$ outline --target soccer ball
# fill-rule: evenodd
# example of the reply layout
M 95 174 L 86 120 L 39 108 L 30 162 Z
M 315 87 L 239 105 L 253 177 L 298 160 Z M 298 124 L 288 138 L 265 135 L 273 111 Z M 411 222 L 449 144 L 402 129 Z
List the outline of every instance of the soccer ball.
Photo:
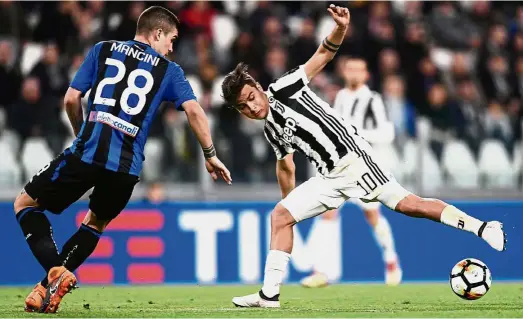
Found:
M 454 293 L 460 297 L 467 300 L 475 300 L 480 298 L 488 292 L 492 282 L 491 273 L 487 266 L 482 261 L 471 258 L 467 258 L 460 261 L 452 268 L 450 275 L 450 284 Z

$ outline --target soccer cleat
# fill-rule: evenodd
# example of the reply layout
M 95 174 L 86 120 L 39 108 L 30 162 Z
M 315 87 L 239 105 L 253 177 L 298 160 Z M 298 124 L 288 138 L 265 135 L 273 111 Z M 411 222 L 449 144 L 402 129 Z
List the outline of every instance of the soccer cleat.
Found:
M 328 279 L 326 275 L 322 273 L 313 273 L 313 274 L 306 277 L 301 280 L 301 284 L 303 287 L 310 288 L 317 288 L 324 287 L 328 285 Z
M 237 307 L 244 307 L 251 308 L 255 307 L 266 308 L 280 308 L 279 294 L 271 298 L 266 297 L 261 290 L 257 293 L 248 295 L 240 297 L 234 297 L 231 302 Z
M 46 295 L 46 288 L 39 282 L 33 289 L 30 294 L 26 297 L 25 302 L 25 308 L 24 308 L 26 312 L 38 312 L 40 309 L 43 303 L 43 301 Z
M 76 288 L 77 279 L 76 279 L 75 275 L 64 267 L 60 266 L 61 267 L 54 267 L 49 271 L 48 278 L 49 283 L 47 287 L 47 293 L 44 299 L 40 312 L 49 313 L 56 313 L 61 302 L 63 297 L 72 290 Z
M 402 270 L 401 268 L 397 262 L 393 262 L 391 263 L 387 263 L 386 267 L 385 276 L 385 281 L 386 285 L 391 286 L 396 286 L 400 284 L 402 280 Z
M 506 235 L 503 229 L 503 224 L 498 221 L 493 221 L 489 222 L 485 222 L 480 228 L 478 232 L 478 236 L 482 238 L 493 248 L 499 251 L 503 251 L 506 250 L 505 243 L 506 245 Z

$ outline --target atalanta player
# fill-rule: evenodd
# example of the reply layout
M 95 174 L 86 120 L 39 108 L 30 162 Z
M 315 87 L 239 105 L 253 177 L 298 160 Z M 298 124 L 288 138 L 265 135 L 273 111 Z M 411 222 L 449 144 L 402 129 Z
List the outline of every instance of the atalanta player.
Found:
M 74 78 L 64 98 L 64 104 L 76 137 L 74 143 L 32 178 L 14 202 L 16 217 L 32 252 L 48 275 L 37 284 L 25 301 L 26 311 L 55 313 L 63 297 L 76 286 L 77 280 L 73 273 L 93 252 L 105 228 L 126 206 L 138 181 L 144 159 L 144 147 L 152 121 L 161 103 L 165 101 L 172 102 L 178 110 L 185 112 L 189 123 L 203 149 L 207 169 L 215 181 L 219 176 L 230 184 L 231 178 L 228 170 L 216 156 L 206 115 L 198 102 L 180 66 L 163 57 L 172 51 L 172 44 L 178 37 L 179 18 L 165 8 L 154 6 L 145 10 L 138 19 L 135 40 L 125 41 L 104 41 L 97 44 L 91 49 Z M 67 241 L 60 253 L 54 241 L 52 228 L 45 214 L 45 209 L 58 215 L 93 187 L 90 197 L 89 210 L 77 232 Z M 89 89 L 88 116 L 84 121 L 82 114 L 81 98 Z

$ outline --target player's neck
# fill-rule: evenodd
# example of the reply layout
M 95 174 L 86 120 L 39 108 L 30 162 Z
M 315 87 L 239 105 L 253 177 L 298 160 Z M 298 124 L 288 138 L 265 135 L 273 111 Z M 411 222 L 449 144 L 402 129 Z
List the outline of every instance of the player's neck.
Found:
M 150 46 L 151 46 L 151 45 L 149 41 L 145 36 L 141 35 L 135 35 L 134 39 L 132 40 L 136 41 L 146 44 Z

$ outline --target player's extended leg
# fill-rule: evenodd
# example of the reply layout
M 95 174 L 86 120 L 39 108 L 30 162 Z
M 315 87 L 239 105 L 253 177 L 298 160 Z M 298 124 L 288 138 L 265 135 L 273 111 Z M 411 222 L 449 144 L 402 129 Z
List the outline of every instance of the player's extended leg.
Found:
M 47 273 L 54 267 L 58 266 L 62 263 L 53 236 L 52 226 L 43 211 L 39 206 L 39 204 L 23 191 L 16 199 L 14 203 L 14 209 L 16 217 L 28 244 L 30 249 L 37 260 Z M 25 309 L 30 312 L 39 311 L 45 294 L 45 286 L 38 283 L 25 301 L 26 305 Z
M 385 216 L 380 211 L 379 206 L 380 202 L 364 203 L 362 201 L 361 205 L 363 209 L 366 220 L 372 229 L 377 243 L 381 250 L 383 259 L 385 264 L 385 281 L 387 285 L 396 286 L 402 281 L 402 271 L 399 264 L 399 260 L 395 248 L 394 240 L 391 228 L 389 223 Z
M 341 252 L 328 250 L 324 247 L 335 247 L 336 245 L 335 241 L 339 241 L 339 235 L 340 231 L 338 215 L 338 209 L 326 211 L 316 222 L 315 231 L 315 237 L 309 240 L 314 240 L 313 245 L 314 262 L 312 274 L 302 279 L 300 283 L 303 287 L 310 288 L 318 288 L 327 286 L 332 278 L 329 278 L 329 275 L 326 270 L 334 262 L 333 258 L 340 258 L 335 255 Z
M 46 296 L 43 303 L 41 311 L 44 312 L 55 313 L 58 309 L 60 303 L 63 297 L 73 288 L 76 283 L 76 278 L 73 279 L 69 274 L 74 271 L 92 254 L 96 247 L 100 237 L 111 220 L 99 220 L 93 212 L 89 210 L 77 232 L 71 236 L 64 246 L 60 255 L 62 266 L 57 271 L 49 273 L 48 277 L 42 280 L 42 285 L 49 283 Z M 56 286 L 56 290 L 52 289 Z
M 243 307 L 255 307 L 276 308 L 280 307 L 279 297 L 280 289 L 289 260 L 293 245 L 293 227 L 296 223 L 295 219 L 285 207 L 279 203 L 275 208 L 271 214 L 271 235 L 270 250 L 266 260 L 263 287 L 258 293 L 253 294 L 242 297 L 235 297 L 232 301 L 236 306 Z
M 503 230 L 502 224 L 498 221 L 485 222 L 468 215 L 454 206 L 448 204 L 438 199 L 422 198 L 413 194 L 409 194 L 405 196 L 400 200 L 396 201 L 398 194 L 392 187 L 377 197 L 387 206 L 410 217 L 425 218 L 448 225 L 452 227 L 470 232 L 482 238 L 493 248 L 499 251 L 505 250 L 506 236 Z M 401 189 L 403 188 L 397 184 Z

